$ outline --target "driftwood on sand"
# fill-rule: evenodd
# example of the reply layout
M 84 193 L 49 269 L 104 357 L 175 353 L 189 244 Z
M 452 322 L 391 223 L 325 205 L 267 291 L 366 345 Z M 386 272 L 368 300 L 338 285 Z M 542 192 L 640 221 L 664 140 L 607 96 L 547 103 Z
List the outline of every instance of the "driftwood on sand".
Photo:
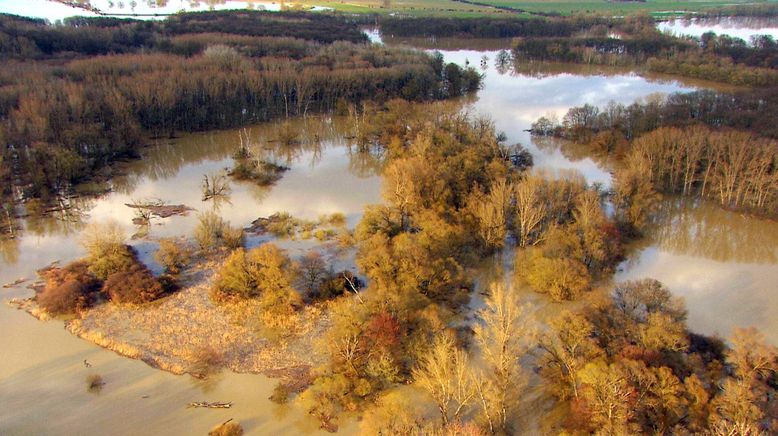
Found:
M 207 408 L 222 409 L 231 408 L 233 403 L 231 402 L 190 402 L 187 406 L 187 408 Z

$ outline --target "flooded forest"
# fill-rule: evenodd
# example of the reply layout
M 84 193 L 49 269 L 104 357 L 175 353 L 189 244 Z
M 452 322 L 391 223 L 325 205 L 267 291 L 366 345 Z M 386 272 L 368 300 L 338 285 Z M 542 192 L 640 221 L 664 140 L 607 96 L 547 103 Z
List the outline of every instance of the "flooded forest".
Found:
M 775 4 L 715 8 L 688 16 L 526 13 L 505 6 L 493 15 L 473 17 L 393 13 L 348 13 L 329 3 L 292 8 L 284 5 L 172 5 L 150 2 L 121 9 L 112 3 L 40 1 L 40 7 L 0 4 L 0 362 L 0 434 L 130 434 L 599 435 L 649 434 L 766 435 L 778 433 L 778 50 Z

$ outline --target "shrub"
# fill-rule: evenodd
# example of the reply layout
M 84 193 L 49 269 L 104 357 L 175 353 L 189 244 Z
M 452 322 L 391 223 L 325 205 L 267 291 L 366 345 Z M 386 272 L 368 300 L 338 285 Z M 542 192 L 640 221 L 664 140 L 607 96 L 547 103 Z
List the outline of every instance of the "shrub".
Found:
M 214 348 L 209 346 L 205 346 L 197 349 L 192 353 L 191 358 L 192 363 L 188 369 L 188 372 L 194 376 L 200 378 L 206 378 L 213 374 L 218 373 L 225 363 L 223 354 Z
M 89 264 L 90 262 L 89 270 L 98 278 L 105 281 L 110 275 L 130 269 L 133 265 L 135 253 L 131 246 L 125 245 L 116 245 L 110 247 L 100 256 L 94 257 L 90 257 Z
M 282 382 L 278 382 L 274 388 L 272 395 L 268 398 L 272 401 L 278 404 L 284 404 L 288 402 L 291 391 L 288 385 Z
M 320 225 L 331 225 L 337 227 L 343 227 L 346 223 L 346 215 L 340 212 L 336 212 L 329 215 L 324 215 L 320 216 L 319 221 Z
M 298 288 L 302 290 L 308 298 L 316 298 L 318 294 L 320 285 L 328 276 L 328 272 L 326 263 L 322 255 L 316 251 L 310 251 L 297 262 L 297 277 Z
M 227 224 L 224 228 L 222 234 L 222 242 L 225 247 L 229 249 L 236 249 L 242 247 L 244 240 L 244 236 L 243 229 L 239 227 L 232 227 Z
M 190 262 L 191 251 L 188 245 L 171 238 L 164 238 L 159 241 L 159 248 L 154 255 L 155 260 L 161 264 L 169 274 L 177 274 Z
M 331 229 L 318 229 L 314 232 L 314 236 L 317 240 L 322 241 L 324 241 L 330 239 L 336 235 L 335 231 Z
M 104 222 L 98 222 L 89 224 L 84 230 L 81 237 L 81 244 L 87 251 L 89 256 L 93 256 L 98 255 L 105 251 L 106 247 L 118 245 L 123 245 L 126 238 L 126 236 L 120 225 L 115 221 L 108 221 Z
M 112 274 L 105 282 L 102 290 L 113 302 L 121 304 L 143 304 L 157 299 L 164 294 L 165 289 L 162 285 L 152 274 L 146 266 L 135 258 L 132 266 L 126 270 Z
M 86 380 L 87 382 L 87 389 L 89 392 L 96 393 L 100 392 L 105 384 L 104 380 L 99 374 L 93 374 L 88 376 Z
M 120 226 L 114 221 L 90 224 L 83 232 L 81 242 L 87 252 L 87 259 L 90 271 L 99 279 L 104 280 L 111 274 L 126 270 L 132 265 L 134 256 L 132 248 L 124 244 L 126 237 Z
M 231 190 L 228 179 L 224 174 L 217 173 L 215 174 L 210 174 L 204 175 L 203 181 L 201 185 L 202 193 L 202 201 L 222 199 L 226 198 L 230 194 Z
M 213 429 L 209 432 L 209 436 L 242 436 L 244 432 L 242 426 L 238 423 L 229 421 L 224 423 L 223 423 Z
M 233 228 L 226 222 L 214 211 L 206 211 L 198 216 L 198 225 L 195 230 L 195 238 L 202 250 L 211 250 L 223 246 L 232 249 L 239 248 L 243 243 L 243 230 L 239 228 Z
M 272 244 L 265 244 L 248 251 L 237 249 L 229 256 L 220 270 L 211 293 L 212 298 L 217 301 L 251 298 L 259 298 L 263 309 L 262 317 L 267 323 L 274 324 L 282 318 L 291 314 L 301 302 L 301 298 L 291 284 L 293 280 L 293 266 L 290 260 L 281 249 Z
M 281 238 L 290 237 L 295 234 L 297 227 L 301 225 L 300 221 L 293 217 L 288 212 L 281 212 L 269 217 L 269 221 L 266 226 L 267 231 L 277 237 Z
M 55 268 L 45 273 L 46 285 L 42 292 L 36 297 L 39 305 L 48 312 L 55 315 L 79 312 L 89 307 L 95 302 L 101 283 L 89 270 L 86 262 L 80 261 L 70 264 L 63 268 Z
M 214 44 L 216 45 L 211 45 L 206 48 L 203 53 L 203 57 L 209 60 L 224 69 L 230 69 L 238 66 L 241 61 L 241 57 L 237 51 L 233 48 L 223 44 Z
M 357 291 L 364 287 L 364 283 L 356 276 L 348 270 L 345 270 L 340 273 L 330 275 L 326 280 L 322 281 L 315 296 L 315 298 L 322 300 L 332 299 L 349 292 L 354 292 L 352 285 L 356 288 Z
M 241 248 L 232 252 L 222 265 L 220 269 L 211 293 L 212 298 L 218 301 L 228 300 L 234 298 L 250 298 L 257 295 L 257 284 L 254 276 L 250 270 L 245 250 Z
M 198 215 L 198 224 L 195 230 L 194 236 L 201 249 L 206 250 L 217 248 L 225 226 L 224 220 L 214 211 L 207 211 Z

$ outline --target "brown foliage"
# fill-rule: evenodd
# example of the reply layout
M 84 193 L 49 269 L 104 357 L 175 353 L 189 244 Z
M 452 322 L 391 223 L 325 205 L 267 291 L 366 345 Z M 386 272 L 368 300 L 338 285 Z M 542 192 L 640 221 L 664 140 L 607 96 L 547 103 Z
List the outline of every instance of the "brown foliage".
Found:
M 149 269 L 136 258 L 134 263 L 129 269 L 115 273 L 109 276 L 103 286 L 102 292 L 108 296 L 110 300 L 116 303 L 142 304 L 150 302 L 159 298 L 166 292 L 159 280 L 154 277 Z
M 383 311 L 373 316 L 367 327 L 366 335 L 369 341 L 377 347 L 385 349 L 391 349 L 399 344 L 401 331 L 401 327 L 396 318 L 386 311 Z
M 170 274 L 177 274 L 189 263 L 191 255 L 191 250 L 189 246 L 172 238 L 162 238 L 159 243 L 159 250 L 154 255 L 155 260 L 164 266 L 166 272 Z
M 46 285 L 42 292 L 36 297 L 39 305 L 51 314 L 63 314 L 83 311 L 96 301 L 97 292 L 100 288 L 101 283 L 88 269 L 87 262 L 78 261 L 61 268 L 55 268 L 45 273 Z
M 230 420 L 217 426 L 208 433 L 209 436 L 242 436 L 244 433 L 242 426 L 238 423 Z

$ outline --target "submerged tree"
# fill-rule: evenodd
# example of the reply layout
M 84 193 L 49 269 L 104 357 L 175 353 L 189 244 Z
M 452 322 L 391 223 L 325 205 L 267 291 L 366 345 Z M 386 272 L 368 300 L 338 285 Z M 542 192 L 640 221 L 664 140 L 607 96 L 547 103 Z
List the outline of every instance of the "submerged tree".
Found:
M 421 361 L 418 367 L 413 373 L 414 382 L 430 396 L 438 409 L 443 426 L 447 426 L 451 423 L 457 422 L 472 402 L 476 394 L 476 390 L 473 381 L 468 357 L 465 351 L 458 348 L 452 338 L 444 333 L 437 336 L 431 350 Z
M 485 301 L 485 307 L 477 312 L 481 322 L 474 327 L 475 338 L 485 365 L 484 369 L 477 372 L 475 386 L 481 405 L 481 413 L 491 433 L 511 433 L 513 429 L 509 421 L 517 412 L 525 379 L 519 360 L 526 352 L 529 335 L 526 316 L 526 308 L 520 306 L 512 288 L 507 288 L 501 284 L 493 284 L 490 289 L 490 294 Z

